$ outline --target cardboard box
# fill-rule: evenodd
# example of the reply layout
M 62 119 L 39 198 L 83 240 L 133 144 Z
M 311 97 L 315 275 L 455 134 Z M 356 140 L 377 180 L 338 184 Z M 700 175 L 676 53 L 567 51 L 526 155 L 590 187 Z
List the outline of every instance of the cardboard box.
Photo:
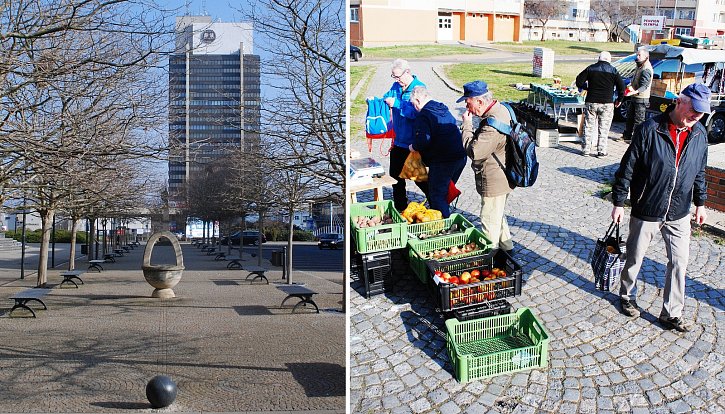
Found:
M 695 83 L 695 73 L 689 72 L 684 72 L 682 78 L 679 78 L 679 72 L 662 72 L 660 80 L 667 86 L 667 90 L 676 94 L 679 94 L 682 89 L 690 84 Z
M 557 129 L 536 129 L 536 145 L 539 147 L 557 147 L 559 144 L 559 133 Z
M 667 89 L 668 85 L 664 81 L 656 79 L 652 80 L 651 95 L 660 96 L 665 96 Z

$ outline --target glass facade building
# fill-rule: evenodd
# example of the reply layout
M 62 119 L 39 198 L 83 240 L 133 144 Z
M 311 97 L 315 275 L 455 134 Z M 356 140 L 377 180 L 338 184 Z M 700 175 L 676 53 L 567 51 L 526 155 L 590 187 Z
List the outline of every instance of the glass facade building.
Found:
M 252 26 L 248 23 L 212 23 L 209 16 L 185 16 L 177 18 L 176 52 L 169 57 L 169 179 L 170 207 L 184 207 L 184 194 L 185 184 L 214 159 L 235 150 L 249 151 L 259 143 L 261 98 L 260 91 L 260 57 L 252 53 Z

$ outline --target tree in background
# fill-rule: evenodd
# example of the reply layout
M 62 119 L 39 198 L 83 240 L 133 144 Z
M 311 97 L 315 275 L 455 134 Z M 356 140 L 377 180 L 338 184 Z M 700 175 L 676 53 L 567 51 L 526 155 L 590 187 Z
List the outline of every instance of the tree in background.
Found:
M 565 11 L 568 3 L 555 0 L 543 0 L 545 1 L 525 2 L 524 16 L 531 21 L 536 21 L 540 23 L 542 28 L 541 41 L 545 41 L 546 25 L 549 20 L 559 18 Z

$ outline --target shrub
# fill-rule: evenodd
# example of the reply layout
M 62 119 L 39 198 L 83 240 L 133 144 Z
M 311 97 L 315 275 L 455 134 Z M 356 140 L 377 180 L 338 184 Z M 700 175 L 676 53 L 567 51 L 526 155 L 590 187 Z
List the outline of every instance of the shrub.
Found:
M 71 232 L 66 230 L 55 230 L 55 239 L 56 243 L 70 243 L 71 239 Z M 26 231 L 26 243 L 41 243 L 42 230 Z M 7 238 L 11 238 L 17 241 L 21 241 L 22 235 L 22 230 L 18 229 L 17 231 L 8 231 L 4 234 Z M 76 241 L 77 244 L 84 244 L 86 241 L 86 232 L 77 232 Z M 53 241 L 51 232 L 51 242 Z

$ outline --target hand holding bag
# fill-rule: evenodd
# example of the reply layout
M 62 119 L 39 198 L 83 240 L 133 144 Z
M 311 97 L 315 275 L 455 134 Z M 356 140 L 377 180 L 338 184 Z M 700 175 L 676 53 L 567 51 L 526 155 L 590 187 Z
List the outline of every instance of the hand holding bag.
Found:
M 626 262 L 626 244 L 620 235 L 620 224 L 612 222 L 609 227 L 603 238 L 598 239 L 590 261 L 594 275 L 595 281 L 595 288 L 598 290 L 609 291 L 612 287 L 616 285 Z
M 423 164 L 421 154 L 417 151 L 411 151 L 405 160 L 404 165 L 398 178 L 410 179 L 416 182 L 426 182 L 428 179 L 428 174 L 426 166 Z

